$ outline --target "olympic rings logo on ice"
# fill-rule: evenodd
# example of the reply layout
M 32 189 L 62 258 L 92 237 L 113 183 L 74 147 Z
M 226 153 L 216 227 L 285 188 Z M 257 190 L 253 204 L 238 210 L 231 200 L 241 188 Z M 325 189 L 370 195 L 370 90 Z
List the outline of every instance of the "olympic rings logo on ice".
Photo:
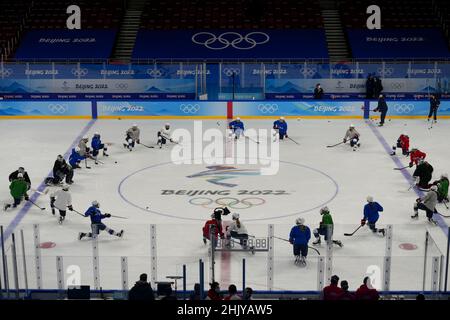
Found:
M 239 50 L 247 50 L 252 49 L 259 45 L 267 43 L 270 39 L 269 35 L 263 32 L 251 32 L 243 36 L 242 34 L 235 32 L 225 32 L 217 36 L 210 32 L 199 32 L 194 34 L 191 39 L 195 44 L 202 45 L 211 50 L 222 50 L 227 48 L 231 46 L 232 47 Z M 257 37 L 255 40 L 255 35 L 261 37 L 259 42 Z M 216 43 L 217 43 L 218 41 L 218 46 L 211 46 Z M 233 39 L 226 39 L 231 37 L 232 35 Z
M 187 114 L 188 113 L 194 114 L 198 112 L 200 110 L 200 106 L 197 104 L 181 104 L 180 107 L 180 109 L 182 112 Z
M 57 104 L 50 104 L 49 103 L 48 108 L 52 113 L 57 114 L 63 114 L 67 112 L 68 110 L 68 106 L 64 104 L 65 105 Z
M 73 68 L 71 71 L 71 72 L 74 76 L 81 77 L 86 76 L 88 73 L 88 69 L 84 68 Z
M 265 114 L 268 113 L 272 114 L 278 110 L 278 105 L 276 104 L 259 104 L 257 108 L 258 108 L 259 111 Z
M 146 73 L 150 76 L 154 78 L 157 78 L 162 76 L 163 74 L 163 72 L 159 69 L 147 69 Z
M 189 203 L 193 205 L 202 206 L 202 207 L 212 209 L 218 206 L 225 206 L 234 209 L 247 209 L 265 204 L 266 201 L 262 198 L 256 197 L 250 197 L 239 200 L 239 199 L 231 197 L 224 197 L 214 200 L 210 198 L 206 197 L 197 197 L 189 200 Z
M 120 89 L 124 90 L 122 89 L 126 89 L 128 88 L 128 84 L 126 83 L 116 83 L 115 86 L 116 89 Z
M 396 112 L 401 114 L 410 113 L 414 110 L 414 105 L 412 104 L 394 104 L 394 109 Z
M 4 69 L 0 69 L 0 77 L 5 78 L 10 77 L 13 73 L 12 69 L 6 68 L 2 68 Z
M 387 67 L 387 68 L 385 67 L 384 69 L 380 67 L 380 68 L 377 69 L 377 73 L 381 75 L 382 76 L 391 76 L 393 74 L 394 70 L 392 67 Z
M 304 76 L 307 76 L 312 77 L 317 71 L 317 69 L 316 68 L 304 67 L 303 65 L 300 69 L 300 73 Z
M 232 76 L 233 74 L 237 75 L 240 74 L 240 69 L 238 68 L 225 68 L 224 67 L 223 72 L 226 76 Z

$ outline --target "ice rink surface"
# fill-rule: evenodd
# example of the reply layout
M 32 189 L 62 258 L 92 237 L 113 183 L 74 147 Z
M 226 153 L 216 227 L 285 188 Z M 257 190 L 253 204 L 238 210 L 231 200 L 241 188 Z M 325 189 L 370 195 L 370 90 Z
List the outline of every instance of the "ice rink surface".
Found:
M 250 234 L 260 237 L 267 236 L 268 224 L 274 224 L 275 236 L 287 239 L 297 217 L 304 217 L 311 230 L 319 226 L 321 206 L 328 206 L 335 222 L 334 238 L 343 241 L 344 248 L 335 247 L 333 251 L 333 273 L 349 281 L 351 290 L 359 285 L 370 266 L 378 266 L 382 271 L 387 239 L 371 233 L 367 226 L 351 237 L 345 237 L 343 232 L 351 232 L 359 225 L 367 196 L 371 195 L 385 208 L 379 222 L 380 226 L 393 225 L 391 290 L 422 290 L 422 281 L 425 232 L 430 229 L 438 245 L 430 249 L 429 256 L 437 256 L 444 252 L 443 243 L 448 220 L 437 216 L 439 226 L 430 226 L 422 211 L 418 220 L 411 219 L 413 205 L 418 195 L 414 190 L 408 190 L 411 182 L 406 179 L 414 170 L 396 171 L 396 157 L 405 166 L 410 160 L 402 155 L 390 156 L 386 149 L 395 144 L 399 135 L 407 131 L 412 145 L 427 153 L 427 160 L 434 166 L 433 180 L 449 170 L 450 150 L 449 146 L 450 122 L 443 120 L 430 129 L 426 120 L 404 120 L 394 119 L 379 129 L 372 121 L 355 120 L 322 120 L 288 119 L 289 134 L 299 145 L 289 140 L 280 142 L 280 165 L 277 175 L 265 176 L 257 174 L 254 165 L 238 164 L 231 167 L 239 170 L 216 182 L 217 175 L 198 174 L 208 169 L 206 164 L 178 165 L 171 163 L 172 144 L 162 149 L 150 149 L 139 145 L 131 153 L 122 146 L 125 131 L 135 122 L 141 129 L 141 141 L 148 145 L 156 144 L 156 133 L 166 121 L 162 120 L 63 120 L 9 120 L 1 122 L 0 133 L 3 151 L 0 155 L 0 174 L 4 182 L 0 187 L 0 197 L 2 204 L 10 201 L 7 176 L 20 166 L 24 165 L 36 189 L 51 170 L 57 155 L 67 153 L 80 135 L 92 137 L 94 132 L 99 132 L 104 142 L 111 143 L 108 158 L 98 157 L 104 164 L 88 163 L 93 169 L 77 169 L 71 189 L 74 209 L 84 212 L 93 200 L 98 200 L 103 211 L 122 216 L 128 219 L 110 218 L 104 222 L 116 231 L 122 229 L 126 232 L 121 240 L 102 232 L 99 238 L 101 285 L 105 290 L 122 288 L 120 257 L 128 257 L 128 278 L 131 286 L 141 272 L 150 273 L 150 224 L 157 225 L 158 281 L 165 281 L 167 276 L 180 275 L 183 263 L 187 265 L 189 289 L 198 281 L 198 259 L 208 260 L 208 250 L 202 241 L 201 228 L 217 204 L 228 204 L 233 212 L 239 213 Z M 34 263 L 33 224 L 40 224 L 40 242 L 54 242 L 54 248 L 42 249 L 43 288 L 56 288 L 56 256 L 63 256 L 64 266 L 77 265 L 81 267 L 82 283 L 93 284 L 91 240 L 77 240 L 78 232 L 91 230 L 89 220 L 69 211 L 64 225 L 59 225 L 56 217 L 51 214 L 48 195 L 35 194 L 37 203 L 48 209 L 43 211 L 33 206 L 0 212 L 0 223 L 6 230 L 8 254 L 11 254 L 11 230 L 18 236 L 20 230 L 24 230 L 30 289 L 35 287 Z M 276 239 L 274 243 L 274 290 L 317 290 L 317 254 L 310 249 L 307 267 L 301 268 L 293 264 L 292 248 L 287 242 Z M 267 253 L 223 252 L 216 255 L 216 278 L 224 289 L 231 283 L 242 284 L 242 258 L 246 259 L 247 275 L 246 284 L 256 289 L 267 289 Z M 341 142 L 350 123 L 354 123 L 361 136 L 361 148 L 354 152 L 347 144 L 329 148 L 325 146 Z M 271 128 L 273 120 L 244 120 L 246 128 Z M 170 120 L 173 129 L 184 128 L 193 133 L 193 121 Z M 203 128 L 225 129 L 226 121 L 204 120 Z M 403 250 L 404 244 L 418 246 L 415 250 Z M 442 204 L 437 209 L 444 214 L 450 213 Z M 193 194 L 194 190 L 208 190 L 209 194 Z M 325 244 L 316 247 L 325 257 Z M 19 260 L 19 269 L 23 270 L 23 263 Z

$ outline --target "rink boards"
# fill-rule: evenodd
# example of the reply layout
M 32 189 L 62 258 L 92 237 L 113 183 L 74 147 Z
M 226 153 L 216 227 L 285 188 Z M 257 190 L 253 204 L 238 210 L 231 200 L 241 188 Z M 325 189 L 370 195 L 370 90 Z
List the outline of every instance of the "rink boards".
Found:
M 137 119 L 156 119 L 160 118 L 173 119 L 221 119 L 239 116 L 245 119 L 259 119 L 280 117 L 293 118 L 325 119 L 330 118 L 357 119 L 368 118 L 372 115 L 380 115 L 373 112 L 377 105 L 377 101 L 362 100 L 358 101 L 316 101 L 312 100 L 290 101 L 191 101 L 175 101 L 171 100 L 149 101 L 142 100 L 128 101 L 74 101 L 46 100 L 34 101 L 2 100 L 0 104 L 0 119 Z M 388 100 L 387 103 L 389 108 L 387 117 L 408 119 L 409 118 L 422 118 L 427 117 L 429 110 L 429 102 L 413 100 Z M 443 100 L 438 110 L 438 116 L 442 118 L 450 118 L 450 100 Z

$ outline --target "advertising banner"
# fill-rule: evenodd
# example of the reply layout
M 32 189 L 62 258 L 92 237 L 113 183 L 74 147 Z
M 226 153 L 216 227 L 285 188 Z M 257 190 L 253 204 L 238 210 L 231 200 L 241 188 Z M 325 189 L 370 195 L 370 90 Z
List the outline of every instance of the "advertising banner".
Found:
M 85 118 L 90 119 L 92 116 L 92 106 L 91 102 L 85 101 L 77 101 L 79 102 L 71 101 L 64 102 L 58 101 L 0 101 L 0 119 L 5 117 L 10 118 Z

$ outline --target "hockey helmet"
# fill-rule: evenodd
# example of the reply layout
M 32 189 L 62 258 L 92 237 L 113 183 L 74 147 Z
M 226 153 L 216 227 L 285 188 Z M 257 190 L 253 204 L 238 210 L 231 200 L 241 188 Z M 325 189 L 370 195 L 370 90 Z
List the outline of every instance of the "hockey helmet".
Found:
M 25 176 L 21 173 L 18 173 L 17 178 L 19 179 L 23 179 L 24 177 Z
M 242 119 L 239 117 L 237 117 L 236 120 L 240 121 Z
M 435 185 L 431 186 L 430 190 L 435 191 L 439 190 L 437 189 L 439 188 Z
M 95 136 L 100 136 L 99 132 L 95 132 L 94 135 Z
M 139 126 L 137 124 L 133 124 L 132 127 L 133 128 L 137 128 Z
M 283 121 L 286 119 L 282 116 L 281 115 L 280 120 L 284 120 Z
M 320 209 L 320 214 L 322 215 L 326 213 L 329 213 L 329 210 L 327 206 L 325 206 Z
M 170 128 L 170 124 L 168 123 L 166 123 L 165 126 L 166 129 L 169 129 Z
M 444 178 L 448 179 L 448 175 L 449 174 L 445 173 L 441 175 L 441 178 Z
M 78 147 L 76 147 L 75 150 L 75 152 L 80 152 L 81 149 Z
M 237 213 L 233 213 L 232 215 L 232 219 L 235 220 L 239 219 L 240 217 L 241 216 Z
M 355 128 L 354 124 L 350 124 L 349 128 Z
M 69 190 L 69 185 L 68 184 L 64 184 L 62 187 L 62 190 L 67 191 Z
M 373 197 L 371 196 L 367 196 L 367 202 L 369 202 L 369 203 L 374 201 Z
M 94 206 L 98 208 L 100 207 L 100 205 L 98 201 L 94 200 L 93 202 L 92 200 L 92 206 Z
M 304 225 L 305 221 L 305 219 L 303 218 L 297 218 L 296 221 L 296 225 Z

